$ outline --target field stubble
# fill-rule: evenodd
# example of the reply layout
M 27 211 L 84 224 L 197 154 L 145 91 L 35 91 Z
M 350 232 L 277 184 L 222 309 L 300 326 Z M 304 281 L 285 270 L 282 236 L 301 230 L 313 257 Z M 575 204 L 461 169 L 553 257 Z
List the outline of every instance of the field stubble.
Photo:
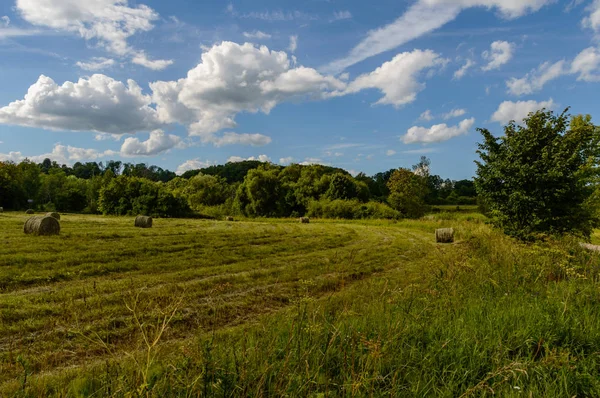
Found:
M 598 383 L 600 342 L 600 296 L 597 286 L 598 254 L 585 252 L 572 242 L 564 241 L 532 246 L 519 245 L 490 229 L 478 215 L 440 214 L 421 221 L 342 222 L 326 221 L 303 224 L 288 220 L 233 222 L 167 219 L 156 220 L 153 229 L 137 230 L 129 218 L 64 215 L 59 237 L 33 237 L 22 234 L 23 215 L 4 214 L 0 220 L 0 394 L 75 396 L 97 395 L 194 396 L 366 396 L 484 396 L 490 394 L 594 395 L 600 391 Z M 435 245 L 433 235 L 435 228 L 455 226 L 458 241 L 451 245 Z

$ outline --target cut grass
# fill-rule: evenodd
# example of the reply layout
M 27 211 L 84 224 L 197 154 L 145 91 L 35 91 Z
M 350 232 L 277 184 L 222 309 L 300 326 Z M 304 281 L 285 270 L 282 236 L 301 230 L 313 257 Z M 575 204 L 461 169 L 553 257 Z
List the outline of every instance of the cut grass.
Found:
M 199 220 L 156 220 L 152 230 L 135 230 L 130 219 L 66 215 L 61 222 L 62 234 L 58 237 L 29 237 L 20 230 L 24 217 L 5 213 L 0 219 L 0 287 L 0 396 L 120 396 L 129 394 L 155 396 L 487 396 L 493 392 L 502 396 L 592 396 L 600 394 L 598 379 L 600 371 L 600 294 L 597 288 L 598 256 L 566 241 L 534 246 L 520 245 L 490 229 L 479 215 L 439 214 L 420 221 L 377 221 L 347 222 L 312 220 L 310 224 L 298 224 L 296 220 L 275 220 L 231 223 Z M 455 227 L 457 244 L 435 245 L 433 231 L 442 227 Z M 143 342 L 159 335 L 156 346 Z M 172 317 L 161 335 L 163 321 L 172 313 Z

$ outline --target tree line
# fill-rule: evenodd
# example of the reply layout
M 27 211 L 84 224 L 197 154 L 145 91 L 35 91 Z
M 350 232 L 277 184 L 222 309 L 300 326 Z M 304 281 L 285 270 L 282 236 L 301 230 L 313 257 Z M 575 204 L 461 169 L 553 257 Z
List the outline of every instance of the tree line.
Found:
M 49 159 L 37 164 L 27 159 L 19 163 L 0 162 L 0 205 L 8 210 L 20 210 L 32 208 L 44 211 L 74 212 L 113 215 L 145 214 L 164 217 L 203 216 L 220 217 L 231 213 L 252 217 L 288 217 L 303 216 L 345 218 L 387 218 L 420 217 L 432 204 L 476 204 L 475 184 L 472 180 L 453 181 L 429 174 L 430 160 L 422 156 L 420 163 L 409 169 L 393 169 L 370 176 L 363 173 L 353 176 L 343 169 L 321 165 L 295 165 L 283 166 L 257 161 L 232 162 L 189 171 L 180 176 L 171 171 L 142 163 L 134 164 L 117 161 L 76 163 L 72 166 L 61 165 Z

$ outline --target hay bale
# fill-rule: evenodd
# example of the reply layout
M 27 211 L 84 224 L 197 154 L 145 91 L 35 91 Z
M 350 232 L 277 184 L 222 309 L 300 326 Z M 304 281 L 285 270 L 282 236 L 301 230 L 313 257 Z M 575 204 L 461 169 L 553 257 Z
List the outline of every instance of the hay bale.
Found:
M 234 217 L 230 216 L 226 216 L 225 219 L 225 221 L 230 221 L 230 222 L 234 221 Z
M 311 220 L 307 217 L 302 217 L 299 219 L 300 223 L 309 223 L 310 221 Z
M 454 242 L 454 229 L 452 228 L 443 228 L 441 229 L 436 229 L 435 234 L 437 244 L 438 243 L 450 243 Z
M 152 226 L 152 217 L 138 215 L 140 216 L 137 216 L 134 223 L 135 227 L 144 228 L 151 228 Z
M 30 215 L 35 214 L 35 211 L 32 209 L 28 209 L 27 211 L 26 209 L 26 214 Z
M 39 217 L 33 217 L 29 219 L 25 222 L 24 229 L 24 233 L 28 234 L 41 235 L 58 235 L 60 232 L 60 224 L 58 220 L 53 217 L 47 216 L 43 216 Z
M 61 218 L 59 213 L 55 212 L 50 212 L 45 214 L 47 215 L 45 216 L 49 216 L 55 218 L 55 219 L 60 221 L 60 217 Z

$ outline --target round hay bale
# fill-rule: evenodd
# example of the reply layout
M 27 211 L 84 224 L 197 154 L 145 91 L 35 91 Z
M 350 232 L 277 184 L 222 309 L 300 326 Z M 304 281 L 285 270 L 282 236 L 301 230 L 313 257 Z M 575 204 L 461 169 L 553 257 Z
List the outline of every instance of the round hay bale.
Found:
M 230 216 L 226 216 L 228 217 L 225 217 L 225 221 L 230 221 L 230 222 L 234 221 L 234 217 Z
M 138 215 L 140 216 L 137 216 L 134 223 L 135 227 L 144 228 L 151 228 L 152 226 L 152 217 Z
M 60 221 L 60 220 L 61 217 L 59 213 L 55 212 L 50 212 L 45 214 L 47 215 L 45 216 L 49 216 L 55 218 L 55 219 Z
M 32 209 L 28 209 L 27 211 L 26 209 L 26 214 L 30 215 L 35 214 L 35 211 Z
M 24 225 L 24 233 L 29 234 L 48 236 L 49 235 L 58 235 L 60 232 L 60 224 L 58 220 L 53 217 L 47 216 L 43 216 L 39 217 L 33 217 L 27 220 Z
M 436 229 L 435 234 L 437 244 L 438 243 L 450 243 L 454 242 L 454 229 L 452 228 L 442 228 L 440 229 Z
M 309 223 L 310 221 L 311 220 L 307 217 L 302 217 L 299 219 L 300 223 Z

